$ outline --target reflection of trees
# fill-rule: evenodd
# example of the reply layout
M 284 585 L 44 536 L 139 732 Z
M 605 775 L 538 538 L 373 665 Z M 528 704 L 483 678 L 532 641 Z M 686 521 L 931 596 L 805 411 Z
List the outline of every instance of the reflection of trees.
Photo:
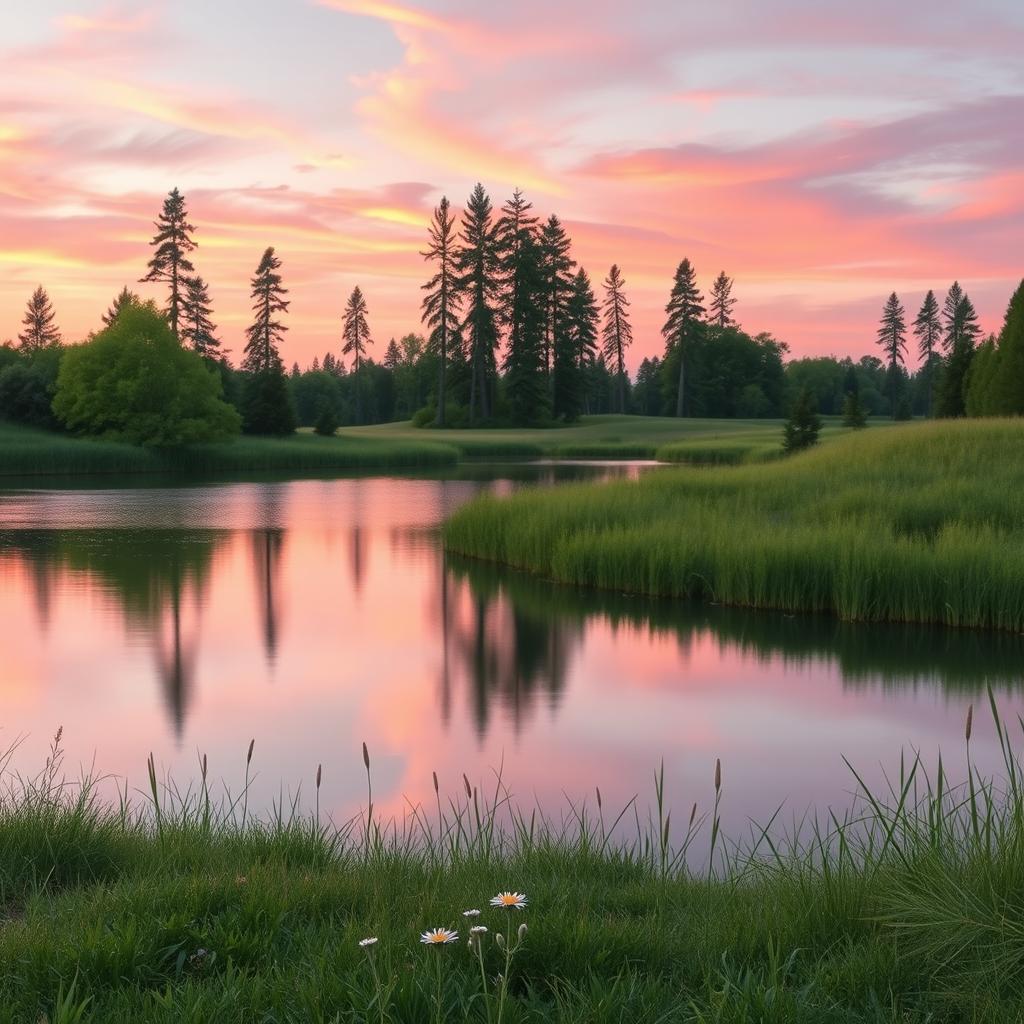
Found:
M 447 721 L 451 702 L 450 657 L 466 676 L 473 719 L 480 736 L 486 734 L 495 701 L 507 710 L 517 731 L 542 695 L 555 707 L 565 686 L 572 650 L 582 635 L 582 625 L 547 615 L 527 602 L 517 601 L 506 586 L 499 571 L 485 564 L 460 562 L 454 569 L 449 560 L 441 573 L 441 614 L 444 651 L 444 673 L 442 683 L 442 715 Z
M 275 660 L 279 639 L 279 567 L 284 544 L 284 530 L 278 527 L 251 531 L 251 547 L 264 646 L 267 659 L 271 664 Z
M 468 580 L 473 591 L 500 592 L 515 610 L 511 619 L 528 615 L 530 622 L 545 623 L 551 632 L 573 635 L 589 620 L 600 617 L 615 627 L 626 626 L 674 637 L 685 652 L 699 640 L 710 635 L 722 650 L 765 660 L 777 657 L 787 666 L 836 665 L 844 684 L 854 689 L 877 685 L 890 689 L 932 687 L 954 692 L 981 693 L 988 684 L 1018 689 L 1024 679 L 1024 635 L 993 631 L 957 630 L 920 624 L 858 624 L 820 615 L 795 615 L 648 598 L 555 585 L 532 576 L 449 556 L 449 571 Z
M 0 549 L 17 553 L 24 561 L 32 579 L 41 622 L 45 629 L 49 614 L 49 593 L 56 578 L 61 572 L 90 577 L 102 591 L 118 603 L 129 631 L 144 636 L 153 647 L 160 687 L 179 736 L 193 687 L 199 627 L 198 615 L 216 551 L 229 535 L 226 531 L 141 529 L 115 530 L 14 531 L 0 535 Z M 194 622 L 185 622 L 189 606 L 196 610 Z M 44 586 L 45 598 L 39 595 Z

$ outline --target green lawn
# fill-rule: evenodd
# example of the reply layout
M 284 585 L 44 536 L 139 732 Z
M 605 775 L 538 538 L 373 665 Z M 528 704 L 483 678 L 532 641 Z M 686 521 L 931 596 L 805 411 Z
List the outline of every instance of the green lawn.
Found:
M 783 426 L 782 420 L 682 419 L 667 417 L 602 415 L 585 417 L 577 424 L 563 427 L 455 430 L 417 429 L 406 423 L 343 428 L 340 435 L 393 440 L 439 439 L 458 448 L 466 457 L 656 458 L 674 462 L 728 462 L 759 461 L 776 456 L 780 450 Z M 850 433 L 834 418 L 826 421 L 821 440 L 826 441 Z M 883 420 L 876 425 L 891 425 Z
M 824 611 L 851 620 L 937 622 L 945 625 L 1024 630 L 1024 420 L 934 421 L 858 432 L 789 459 L 758 465 L 668 470 L 633 481 L 570 485 L 501 499 L 484 496 L 458 511 L 445 527 L 446 544 L 453 552 L 512 565 L 564 583 L 661 596 L 706 599 L 720 603 L 795 611 Z
M 278 1024 L 498 1022 L 499 972 L 510 980 L 500 1024 L 1011 1024 L 1024 1004 L 1024 779 L 1007 741 L 1007 775 L 993 786 L 972 772 L 969 786 L 953 789 L 944 775 L 907 761 L 892 774 L 892 793 L 870 793 L 851 775 L 858 797 L 847 813 L 805 823 L 798 840 L 780 827 L 753 831 L 744 849 L 727 846 L 715 831 L 720 799 L 728 799 L 728 764 L 721 789 L 709 787 L 689 825 L 654 809 L 650 825 L 627 806 L 620 840 L 608 836 L 621 809 L 576 801 L 565 825 L 546 823 L 527 809 L 509 827 L 504 792 L 464 793 L 420 809 L 397 831 L 364 815 L 336 829 L 309 816 L 255 823 L 240 806 L 211 805 L 203 786 L 185 796 L 154 781 L 148 805 L 110 807 L 59 781 L 59 763 L 31 782 L 11 781 L 0 794 L 0 1021 L 4 1024 L 170 1024 L 174 1022 L 274 1022 Z M 460 940 L 449 947 L 425 948 L 418 936 L 434 926 L 459 930 Z M 526 910 L 491 910 L 488 899 L 505 889 L 526 893 Z M 495 935 L 515 936 L 523 923 L 529 927 L 508 969 Z M 483 968 L 465 942 L 470 925 L 484 925 Z M 369 936 L 379 940 L 367 953 L 358 943 Z

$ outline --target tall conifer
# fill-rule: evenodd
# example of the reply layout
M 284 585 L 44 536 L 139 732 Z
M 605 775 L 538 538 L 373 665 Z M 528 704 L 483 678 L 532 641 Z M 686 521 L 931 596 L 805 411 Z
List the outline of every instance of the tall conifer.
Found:
M 737 301 L 731 295 L 734 279 L 728 278 L 723 269 L 718 276 L 712 286 L 708 318 L 708 322 L 723 329 L 732 326 L 736 326 L 736 322 L 731 313 Z
M 629 301 L 624 292 L 625 281 L 617 264 L 613 264 L 604 283 L 605 297 L 604 302 L 603 351 L 607 361 L 615 368 L 616 378 L 617 410 L 620 414 L 625 412 L 626 376 L 624 358 L 625 349 L 631 345 L 633 338 L 631 325 L 629 321 Z
M 679 359 L 676 394 L 675 415 L 680 418 L 684 413 L 685 362 L 688 348 L 695 334 L 703 312 L 702 295 L 697 286 L 695 272 L 689 260 L 683 258 L 676 271 L 669 301 L 666 307 L 667 318 L 662 330 L 666 343 L 666 363 L 671 356 Z
M 437 426 L 444 427 L 446 418 L 447 371 L 453 345 L 458 344 L 459 326 L 458 312 L 459 302 L 459 282 L 456 265 L 457 251 L 457 234 L 448 198 L 443 196 L 440 203 L 435 209 L 430 229 L 430 245 L 421 256 L 435 264 L 436 271 L 428 282 L 421 287 L 427 292 L 422 302 L 422 321 L 429 329 L 428 345 L 438 356 Z
M 56 325 L 54 309 L 47 293 L 43 287 L 39 286 L 35 290 L 28 301 L 22 323 L 24 330 L 18 335 L 21 351 L 31 354 L 53 345 L 59 344 L 62 336 Z
M 191 236 L 195 229 L 189 222 L 184 196 L 175 187 L 165 199 L 161 212 L 155 224 L 157 232 L 150 244 L 156 249 L 148 264 L 149 271 L 140 282 L 164 281 L 168 284 L 169 294 L 167 310 L 168 319 L 175 337 L 179 338 L 179 323 L 184 295 L 185 279 L 195 270 L 187 255 L 197 247 Z

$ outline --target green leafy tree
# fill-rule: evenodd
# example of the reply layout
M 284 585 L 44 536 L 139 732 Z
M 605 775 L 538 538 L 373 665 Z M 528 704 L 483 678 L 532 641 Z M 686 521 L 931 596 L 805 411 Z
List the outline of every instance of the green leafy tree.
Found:
M 686 348 L 698 331 L 701 316 L 704 312 L 703 297 L 697 286 L 695 272 L 688 259 L 683 259 L 677 268 L 669 301 L 666 307 L 667 318 L 661 332 L 666 341 L 666 364 L 671 360 L 679 366 L 676 392 L 675 415 L 681 418 L 684 414 Z
M 899 371 L 903 364 L 906 350 L 906 326 L 904 309 L 896 293 L 892 292 L 887 300 L 883 309 L 877 334 L 877 340 L 885 355 L 888 366 L 887 377 L 889 385 L 889 394 L 893 417 L 895 420 L 899 401 L 902 379 Z
M 435 265 L 435 273 L 422 289 L 427 292 L 422 302 L 422 321 L 429 330 L 428 344 L 437 355 L 438 373 L 436 426 L 443 427 L 446 422 L 447 373 L 452 349 L 461 345 L 459 338 L 459 281 L 457 265 L 457 236 L 448 198 L 444 196 L 434 212 L 430 230 L 430 246 L 421 255 Z
M 937 359 L 942 333 L 938 303 L 933 291 L 929 290 L 915 319 L 913 327 L 914 333 L 918 340 L 918 351 L 922 362 L 921 371 L 926 377 L 925 385 L 927 396 L 927 414 L 931 415 L 933 403 L 934 379 Z
M 125 285 L 120 292 L 116 295 L 111 305 L 108 309 L 102 316 L 102 321 L 105 326 L 110 326 L 124 307 L 130 305 L 138 305 L 142 303 L 140 297 Z
M 549 415 L 549 401 L 544 369 L 546 279 L 542 262 L 543 256 L 535 233 L 527 223 L 521 221 L 519 238 L 514 249 L 514 260 L 507 264 L 506 294 L 510 299 L 504 310 L 505 319 L 511 326 L 504 364 L 506 393 L 513 421 L 520 425 L 537 423 Z
M 604 322 L 602 330 L 603 351 L 606 359 L 615 369 L 617 385 L 617 411 L 623 414 L 626 410 L 626 392 L 628 381 L 625 369 L 625 350 L 632 344 L 633 335 L 629 317 L 629 301 L 624 292 L 625 281 L 617 264 L 613 264 L 603 284 L 605 295 L 603 304 Z
M 295 415 L 278 346 L 288 328 L 277 318 L 288 311 L 289 303 L 283 296 L 287 294 L 280 272 L 281 263 L 272 246 L 265 250 L 251 282 L 254 319 L 246 332 L 247 341 L 241 367 L 247 374 L 242 397 L 243 427 L 246 433 L 280 435 L 292 433 L 295 427 Z
M 187 255 L 197 247 L 191 236 L 195 229 L 189 221 L 184 196 L 175 187 L 165 198 L 161 212 L 155 224 L 157 232 L 150 244 L 155 250 L 148 264 L 148 272 L 139 282 L 166 282 L 169 290 L 167 314 L 174 337 L 179 338 L 179 322 L 184 295 L 185 280 L 195 270 Z
M 182 308 L 181 340 L 202 356 L 214 360 L 219 359 L 221 343 L 216 334 L 217 329 L 212 320 L 212 307 L 208 291 L 208 285 L 200 275 L 187 278 Z
M 41 285 L 35 289 L 28 302 L 22 322 L 23 330 L 18 336 L 21 352 L 31 354 L 47 347 L 59 345 L 61 341 L 61 335 L 56 325 L 54 309 L 45 289 Z
M 724 329 L 737 324 L 731 313 L 737 302 L 732 296 L 733 279 L 729 278 L 722 270 L 712 285 L 708 318 L 708 322 Z
M 325 402 L 318 416 L 314 425 L 314 431 L 317 435 L 327 437 L 335 435 L 339 425 L 339 421 L 336 408 L 334 402 Z
M 29 357 L 19 356 L 0 368 L 0 418 L 10 421 L 44 429 L 54 429 L 60 426 L 52 411 L 52 402 L 56 387 L 56 381 L 63 350 L 60 346 L 51 345 L 34 351 Z
M 81 345 L 68 348 L 61 361 L 53 407 L 54 413 L 68 428 L 84 434 L 118 439 L 141 445 L 165 447 L 224 439 L 239 432 L 239 414 L 223 400 L 220 376 L 197 355 L 180 347 L 166 320 L 153 303 L 125 306 L 112 324 Z
M 821 422 L 812 393 L 806 387 L 799 394 L 784 428 L 783 449 L 788 455 L 811 447 L 817 444 L 821 426 Z
M 466 312 L 461 328 L 469 349 L 470 393 L 470 421 L 475 423 L 478 413 L 484 419 L 490 418 L 496 371 L 496 348 L 498 340 L 496 309 L 500 293 L 500 256 L 491 202 L 481 183 L 477 183 L 470 196 L 462 219 L 461 243 L 456 264 L 459 276 L 459 289 L 465 296 Z
M 550 373 L 553 367 L 555 349 L 568 329 L 566 306 L 573 287 L 573 269 L 577 264 L 570 254 L 571 242 L 558 217 L 553 213 L 541 228 L 540 241 L 546 286 L 545 293 L 545 321 L 544 362 L 545 372 Z

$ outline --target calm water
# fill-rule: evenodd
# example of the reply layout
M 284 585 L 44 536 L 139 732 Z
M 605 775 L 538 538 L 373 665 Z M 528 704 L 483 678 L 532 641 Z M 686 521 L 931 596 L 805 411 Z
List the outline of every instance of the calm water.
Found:
M 197 753 L 208 754 L 211 774 L 238 789 L 249 739 L 256 739 L 251 806 L 264 808 L 301 787 L 308 798 L 317 763 L 324 765 L 321 807 L 341 819 L 358 810 L 364 798 L 360 742 L 372 753 L 376 803 L 382 812 L 401 815 L 410 802 L 433 803 L 432 770 L 448 792 L 458 792 L 463 774 L 485 783 L 499 765 L 519 798 L 561 813 L 565 794 L 584 798 L 599 785 L 609 805 L 639 793 L 646 808 L 654 769 L 664 757 L 670 798 L 684 815 L 694 800 L 707 807 L 715 757 L 723 759 L 725 822 L 734 833 L 785 801 L 788 815 L 847 801 L 851 783 L 842 753 L 874 779 L 897 767 L 901 748 L 961 764 L 964 715 L 970 702 L 984 706 L 989 684 L 1006 712 L 1023 710 L 1024 637 L 909 628 L 867 629 L 824 619 L 698 607 L 570 590 L 442 553 L 434 527 L 474 494 L 591 475 L 638 474 L 641 466 L 469 468 L 445 478 L 369 478 L 179 486 L 0 489 L 0 749 L 21 738 L 12 766 L 27 774 L 42 766 L 51 735 L 63 724 L 67 767 L 90 764 L 141 789 L 148 753 L 182 785 L 197 774 Z M 993 729 L 980 713 L 973 746 L 981 763 L 995 765 Z

